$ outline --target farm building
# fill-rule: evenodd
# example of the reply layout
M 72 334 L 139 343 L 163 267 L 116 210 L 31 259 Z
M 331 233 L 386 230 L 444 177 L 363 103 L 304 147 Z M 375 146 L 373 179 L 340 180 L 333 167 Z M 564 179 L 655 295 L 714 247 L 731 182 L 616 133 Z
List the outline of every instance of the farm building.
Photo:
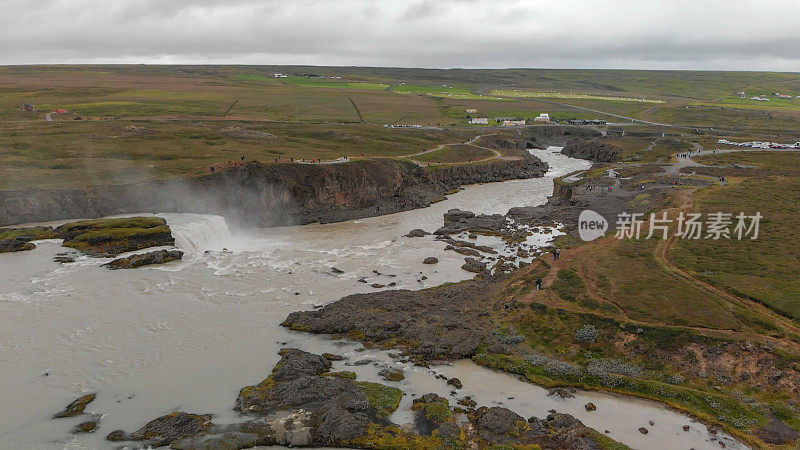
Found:
M 507 120 L 503 121 L 502 126 L 518 126 L 525 125 L 525 120 Z
M 534 117 L 534 121 L 538 123 L 550 123 L 550 118 L 548 113 L 540 113 L 535 119 Z
M 24 104 L 23 104 L 21 108 L 20 107 L 21 111 L 27 111 L 29 112 L 34 111 L 34 106 L 31 104 L 26 104 L 28 103 Z
M 465 110 L 466 113 L 477 113 L 477 109 L 473 108 L 470 108 Z
M 488 118 L 482 117 L 484 118 L 473 118 L 468 122 L 471 124 L 478 124 L 487 125 L 488 123 Z
M 63 109 L 57 109 L 53 111 L 53 112 L 57 114 L 66 114 L 67 112 L 67 110 Z

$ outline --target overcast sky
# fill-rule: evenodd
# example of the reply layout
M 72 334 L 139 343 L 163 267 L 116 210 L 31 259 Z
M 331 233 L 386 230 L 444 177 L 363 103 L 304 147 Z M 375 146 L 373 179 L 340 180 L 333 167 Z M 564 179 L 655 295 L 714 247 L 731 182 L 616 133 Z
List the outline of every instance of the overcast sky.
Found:
M 357 65 L 361 66 L 497 68 L 515 67 L 763 70 L 800 71 L 800 0 L 603 0 L 488 0 L 277 0 L 0 0 L 0 64 L 99 63 L 176 63 Z

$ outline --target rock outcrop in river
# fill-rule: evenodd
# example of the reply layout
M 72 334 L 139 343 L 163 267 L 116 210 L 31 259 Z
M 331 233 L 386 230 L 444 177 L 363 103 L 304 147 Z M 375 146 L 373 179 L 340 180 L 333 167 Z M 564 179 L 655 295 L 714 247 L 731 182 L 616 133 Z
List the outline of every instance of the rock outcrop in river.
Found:
M 154 419 L 135 432 L 130 433 L 120 430 L 109 433 L 107 439 L 114 442 L 136 441 L 143 447 L 169 446 L 176 449 L 236 449 L 264 446 L 372 448 L 488 448 L 494 445 L 524 446 L 541 445 L 558 448 L 591 449 L 610 444 L 619 445 L 587 427 L 570 415 L 552 414 L 544 420 L 532 418 L 527 421 L 510 410 L 500 407 L 460 410 L 452 409 L 447 400 L 435 394 L 426 394 L 414 401 L 414 426 L 401 428 L 390 421 L 389 416 L 399 405 L 402 394 L 400 389 L 376 383 L 356 381 L 355 374 L 348 372 L 330 372 L 332 362 L 326 357 L 295 349 L 283 349 L 282 357 L 270 376 L 257 385 L 243 388 L 236 401 L 236 408 L 244 417 L 242 422 L 226 425 L 214 425 L 212 415 L 176 412 Z M 457 414 L 465 415 L 463 422 L 456 419 Z
M 183 252 L 179 250 L 159 250 L 141 254 L 137 254 L 122 258 L 119 258 L 103 265 L 111 269 L 130 269 L 148 265 L 161 264 L 172 261 L 179 260 L 183 257 Z
M 491 323 L 484 307 L 498 287 L 497 283 L 475 280 L 422 291 L 395 290 L 347 296 L 318 310 L 291 313 L 282 325 L 292 329 L 319 333 L 358 336 L 360 340 L 377 345 L 394 344 L 413 357 L 420 359 L 455 359 L 473 356 L 481 345 L 496 345 L 498 340 L 490 333 Z
M 113 257 L 123 253 L 153 247 L 174 245 L 175 241 L 165 219 L 156 217 L 129 217 L 121 218 L 89 220 L 67 223 L 56 228 L 40 226 L 39 227 L 0 229 L 0 253 L 30 250 L 36 247 L 31 241 L 45 239 L 63 239 L 63 246 L 73 248 L 85 254 L 96 257 Z M 60 258 L 62 262 L 68 262 L 69 258 Z

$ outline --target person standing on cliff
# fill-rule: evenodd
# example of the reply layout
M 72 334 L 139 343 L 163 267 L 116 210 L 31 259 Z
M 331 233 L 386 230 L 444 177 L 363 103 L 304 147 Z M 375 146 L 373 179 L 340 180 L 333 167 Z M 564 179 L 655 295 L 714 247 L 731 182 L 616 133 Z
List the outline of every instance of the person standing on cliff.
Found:
M 537 278 L 535 282 L 536 284 L 536 291 L 541 290 L 542 284 L 542 278 L 540 277 L 538 278 Z

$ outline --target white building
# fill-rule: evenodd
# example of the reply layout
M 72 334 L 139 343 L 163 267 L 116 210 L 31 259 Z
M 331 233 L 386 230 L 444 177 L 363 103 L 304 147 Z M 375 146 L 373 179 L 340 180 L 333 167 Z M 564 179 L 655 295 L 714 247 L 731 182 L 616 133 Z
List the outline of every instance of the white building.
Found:
M 488 118 L 484 117 L 480 118 L 473 118 L 468 122 L 471 124 L 475 124 L 488 125 Z
M 548 113 L 540 113 L 538 117 L 534 118 L 534 121 L 538 123 L 550 123 L 550 118 Z
M 280 73 L 274 73 L 273 76 L 275 78 L 287 78 L 288 76 L 288 75 Z

